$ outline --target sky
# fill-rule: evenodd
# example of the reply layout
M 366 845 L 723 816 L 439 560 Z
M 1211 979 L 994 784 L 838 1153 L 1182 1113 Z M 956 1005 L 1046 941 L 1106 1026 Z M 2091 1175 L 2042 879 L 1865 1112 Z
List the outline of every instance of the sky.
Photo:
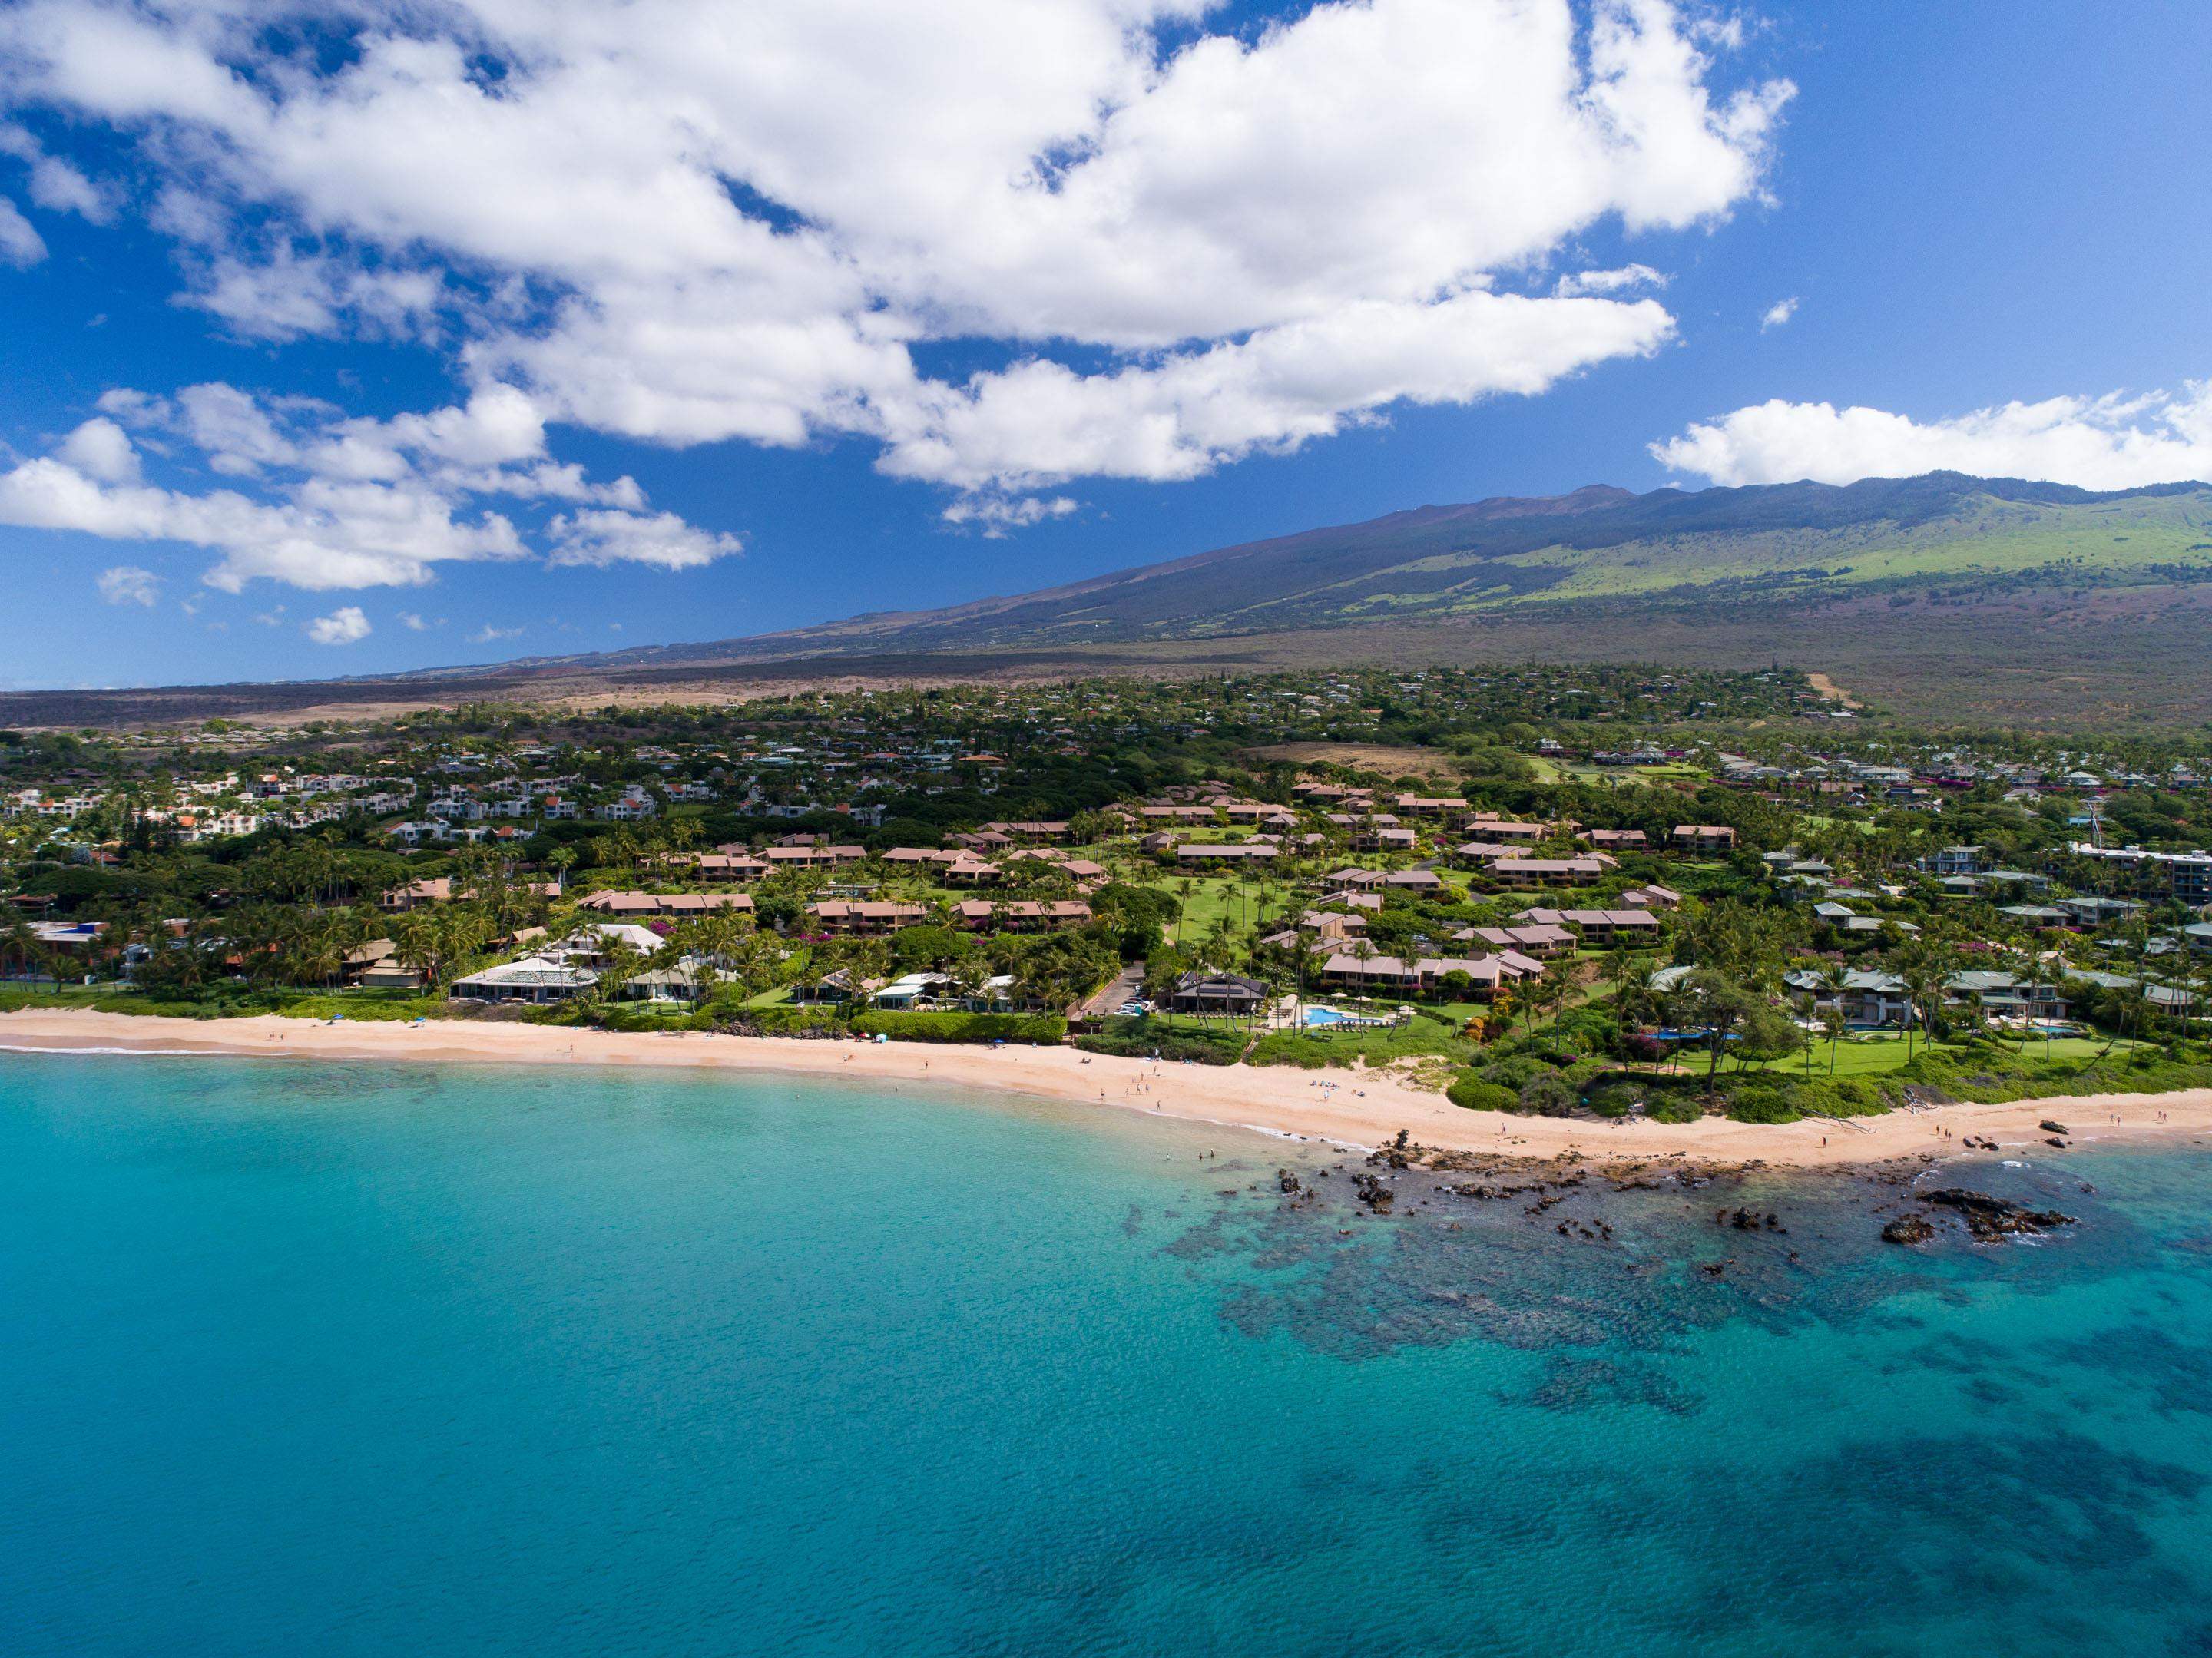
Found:
M 2212 476 L 2212 345 L 2202 294 L 2212 247 L 2212 162 L 2196 72 L 2212 58 L 2212 8 L 2185 0 L 1715 6 L 1656 0 L 1386 0 L 1275 5 L 1173 0 L 635 0 L 581 7 L 556 0 L 9 0 L 0 31 L 0 686 L 81 686 L 325 677 L 746 635 L 867 611 L 952 604 L 1409 507 L 1609 483 L 1639 489 L 1960 471 L 2115 488 Z

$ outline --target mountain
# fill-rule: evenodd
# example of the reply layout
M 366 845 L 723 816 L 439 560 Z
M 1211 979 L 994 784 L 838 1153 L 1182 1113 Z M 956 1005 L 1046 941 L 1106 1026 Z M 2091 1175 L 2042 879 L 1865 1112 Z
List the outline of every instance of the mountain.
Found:
M 1020 595 L 918 612 L 868 614 L 816 628 L 661 653 L 673 658 L 1117 643 L 1192 640 L 1510 614 L 1532 621 L 1566 605 L 1592 616 L 1631 610 L 1796 605 L 1880 590 L 2021 591 L 2055 578 L 2075 586 L 2212 579 L 2212 486 L 2190 483 L 2102 495 L 2065 486 L 1942 473 L 1833 486 L 1811 483 L 1638 495 L 1601 484 L 1550 498 L 1504 498 L 1407 510 L 1368 521 L 1249 543 Z
M 353 712 L 477 698 L 736 696 L 766 686 L 1310 665 L 1350 661 L 1634 660 L 1729 666 L 1777 659 L 1824 673 L 1895 710 L 1933 718 L 2074 725 L 2212 721 L 2212 485 L 2192 483 L 2101 494 L 2057 485 L 1939 472 L 1910 478 L 1638 493 L 1597 484 L 1555 497 L 1509 497 L 1419 508 L 1144 565 L 1060 586 L 925 611 L 880 612 L 775 635 L 323 683 L 0 695 L 0 724 L 60 726 L 337 708 Z

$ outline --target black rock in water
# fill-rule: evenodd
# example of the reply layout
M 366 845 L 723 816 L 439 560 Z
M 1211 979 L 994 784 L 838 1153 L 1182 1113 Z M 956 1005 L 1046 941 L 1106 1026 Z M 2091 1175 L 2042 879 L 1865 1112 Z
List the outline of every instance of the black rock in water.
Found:
M 2074 1224 L 2074 1218 L 2055 1211 L 2034 1211 L 2012 1201 L 1961 1188 L 1944 1188 L 1925 1193 L 1926 1201 L 1958 1211 L 1971 1236 L 1977 1241 L 1989 1241 L 2008 1236 L 2036 1236 L 2053 1228 Z

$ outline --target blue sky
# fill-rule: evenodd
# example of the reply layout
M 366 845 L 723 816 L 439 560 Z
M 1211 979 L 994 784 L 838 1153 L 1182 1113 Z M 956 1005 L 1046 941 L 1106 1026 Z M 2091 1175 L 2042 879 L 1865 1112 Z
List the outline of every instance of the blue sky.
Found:
M 0 17 L 0 589 L 14 623 L 0 678 L 17 686 L 314 677 L 750 634 L 868 610 L 951 603 L 1426 502 L 1565 489 L 1910 472 L 1944 465 L 2109 486 L 2212 473 L 2202 272 L 2212 251 L 2212 153 L 2185 65 L 2212 62 L 2212 9 L 2186 3 L 1587 9 L 1437 0 L 1200 11 L 1139 0 L 948 0 L 924 26 L 879 0 L 760 6 L 762 39 L 729 43 L 689 0 L 643 0 L 671 49 L 649 59 L 557 7 L 428 14 L 235 33 L 219 8 L 30 3 Z

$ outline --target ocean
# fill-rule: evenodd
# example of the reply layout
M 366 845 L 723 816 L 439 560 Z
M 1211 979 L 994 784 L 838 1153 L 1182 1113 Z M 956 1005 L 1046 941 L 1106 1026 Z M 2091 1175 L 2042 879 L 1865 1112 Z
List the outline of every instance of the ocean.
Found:
M 955 1093 L 679 1072 L 0 1054 L 0 1651 L 10 1655 L 1332 1655 L 2192 1654 L 2212 1641 L 2212 1151 L 2094 1151 L 1953 1168 L 1939 1178 L 2060 1207 L 2077 1222 L 2034 1241 L 1881 1243 L 1899 1187 L 1820 1175 L 1480 1199 L 1423 1188 L 1378 1218 L 1351 1200 L 1352 1155 L 1112 1111 Z M 1775 1224 L 1716 1224 L 1738 1206 Z

